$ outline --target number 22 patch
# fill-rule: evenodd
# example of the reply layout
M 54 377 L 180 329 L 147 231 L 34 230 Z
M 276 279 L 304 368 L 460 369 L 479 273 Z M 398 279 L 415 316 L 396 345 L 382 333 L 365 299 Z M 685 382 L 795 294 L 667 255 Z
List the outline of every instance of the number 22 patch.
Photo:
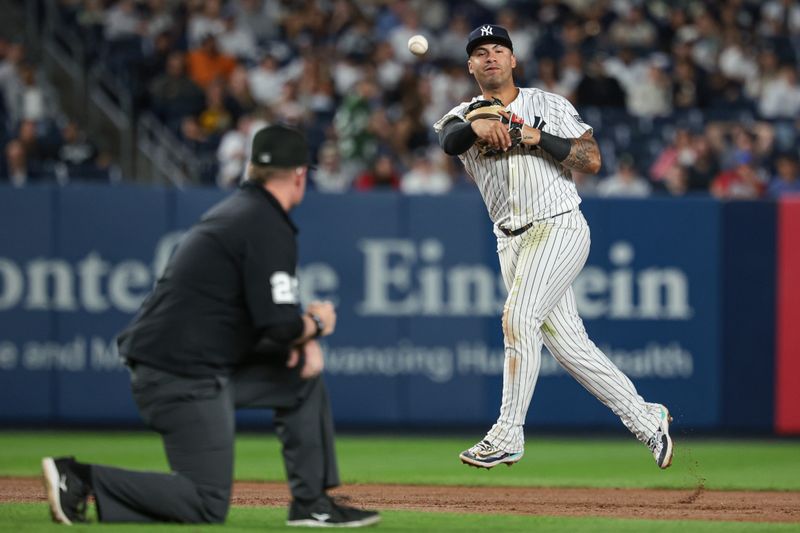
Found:
M 272 274 L 270 278 L 270 282 L 272 295 L 272 299 L 275 304 L 297 304 L 299 301 L 299 286 L 297 278 L 285 272 L 280 271 Z

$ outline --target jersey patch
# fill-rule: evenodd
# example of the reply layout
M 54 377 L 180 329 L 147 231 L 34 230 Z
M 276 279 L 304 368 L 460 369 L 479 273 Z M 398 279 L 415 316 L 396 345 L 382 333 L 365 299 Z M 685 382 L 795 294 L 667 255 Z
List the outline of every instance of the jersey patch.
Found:
M 270 282 L 272 294 L 272 299 L 275 304 L 288 304 L 297 305 L 299 302 L 299 284 L 297 278 L 285 272 L 280 271 L 272 274 L 270 278 Z

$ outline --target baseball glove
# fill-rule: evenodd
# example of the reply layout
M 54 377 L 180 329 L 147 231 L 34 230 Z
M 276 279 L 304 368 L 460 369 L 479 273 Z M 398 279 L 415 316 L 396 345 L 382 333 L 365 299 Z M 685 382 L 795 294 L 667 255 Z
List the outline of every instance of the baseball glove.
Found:
M 522 135 L 522 129 L 524 122 L 521 117 L 514 114 L 510 114 L 510 120 L 499 112 L 506 111 L 503 103 L 496 97 L 491 100 L 478 100 L 469 105 L 465 116 L 466 120 L 470 122 L 480 119 L 498 120 L 507 125 L 511 140 L 511 150 L 521 143 Z M 502 150 L 490 145 L 484 141 L 479 140 L 476 144 L 482 156 L 487 157 L 494 157 L 504 152 Z

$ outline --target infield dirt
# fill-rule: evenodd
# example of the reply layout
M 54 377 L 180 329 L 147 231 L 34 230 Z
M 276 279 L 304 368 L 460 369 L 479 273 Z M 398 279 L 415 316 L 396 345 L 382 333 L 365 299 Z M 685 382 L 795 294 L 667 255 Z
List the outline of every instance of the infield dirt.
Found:
M 392 485 L 348 485 L 331 492 L 336 496 L 349 500 L 351 504 L 376 509 L 398 509 L 433 512 L 515 514 L 553 516 L 581 516 L 673 520 L 710 520 L 764 522 L 800 522 L 800 492 L 752 491 L 709 491 L 699 487 L 692 490 L 546 488 Z M 288 488 L 282 483 L 237 482 L 234 487 L 233 506 L 285 506 L 289 500 Z M 40 479 L 0 477 L 0 503 L 45 502 L 45 496 Z

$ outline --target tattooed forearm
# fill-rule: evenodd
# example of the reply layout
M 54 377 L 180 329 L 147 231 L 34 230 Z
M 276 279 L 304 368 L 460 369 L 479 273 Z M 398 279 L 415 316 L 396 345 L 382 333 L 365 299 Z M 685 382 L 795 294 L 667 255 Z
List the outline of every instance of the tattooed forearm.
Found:
M 601 158 L 598 145 L 593 138 L 582 137 L 577 139 L 570 139 L 571 147 L 569 154 L 562 162 L 565 167 L 586 173 L 593 174 L 597 173 L 600 169 L 601 165 Z

